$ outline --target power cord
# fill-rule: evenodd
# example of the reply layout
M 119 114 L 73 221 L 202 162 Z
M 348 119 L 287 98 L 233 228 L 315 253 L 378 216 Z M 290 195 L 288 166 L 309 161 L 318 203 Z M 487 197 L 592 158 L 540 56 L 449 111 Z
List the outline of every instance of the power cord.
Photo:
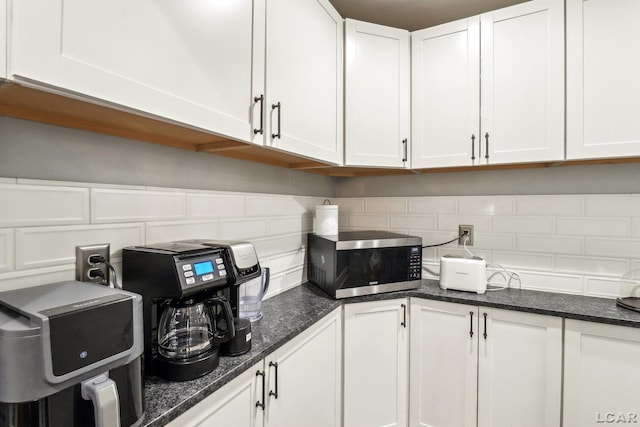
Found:
M 512 280 L 518 280 L 518 289 L 521 289 L 521 280 L 519 276 L 516 272 L 506 270 L 502 265 L 496 264 L 486 264 L 487 268 L 491 267 L 500 269 L 502 271 L 494 271 L 487 279 L 487 287 L 486 291 L 497 291 L 506 289 L 511 287 Z M 442 246 L 446 244 L 451 243 L 466 235 L 469 232 L 465 231 L 455 239 L 441 244 L 424 246 L 422 248 L 431 247 Z M 463 242 L 463 248 L 470 257 L 476 256 L 467 248 L 468 237 Z M 492 282 L 492 279 L 496 276 L 500 276 L 503 278 L 503 282 L 499 284 Z M 440 274 L 430 270 L 425 266 L 423 264 L 422 269 L 438 277 Z
M 458 240 L 467 234 L 468 234 L 468 231 L 464 231 L 464 232 L 455 238 L 449 241 L 443 243 L 431 245 L 426 245 L 421 247 L 424 248 L 438 247 L 441 246 L 451 243 L 452 243 Z M 467 240 L 468 239 L 465 239 L 465 245 Z
M 96 269 L 91 272 L 90 271 L 91 277 L 102 277 L 103 281 L 102 285 L 109 286 L 112 284 L 114 288 L 122 290 L 123 289 L 117 278 L 117 274 L 115 269 L 112 264 L 108 261 L 101 255 L 91 255 L 88 259 L 89 263 L 96 265 L 98 264 L 102 264 L 106 265 L 109 270 L 109 280 L 107 280 L 104 274 L 101 269 Z

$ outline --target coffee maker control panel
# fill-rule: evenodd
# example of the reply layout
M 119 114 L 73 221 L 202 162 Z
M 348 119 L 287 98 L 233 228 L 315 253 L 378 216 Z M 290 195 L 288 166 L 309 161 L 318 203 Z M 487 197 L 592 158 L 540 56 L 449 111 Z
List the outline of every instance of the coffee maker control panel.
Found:
M 176 265 L 180 282 L 183 289 L 205 285 L 218 285 L 227 283 L 227 269 L 221 254 L 217 253 L 206 257 L 201 257 L 197 259 L 190 259 L 186 260 L 176 259 Z

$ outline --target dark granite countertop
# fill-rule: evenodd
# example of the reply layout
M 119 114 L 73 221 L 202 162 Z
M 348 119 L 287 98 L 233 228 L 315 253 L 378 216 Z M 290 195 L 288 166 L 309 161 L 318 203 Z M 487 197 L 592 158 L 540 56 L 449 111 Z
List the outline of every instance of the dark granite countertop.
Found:
M 440 289 L 437 281 L 424 280 L 420 289 L 338 300 L 334 300 L 310 284 L 301 285 L 263 302 L 262 307 L 264 318 L 252 324 L 252 348 L 249 353 L 236 357 L 221 357 L 219 367 L 209 374 L 195 380 L 183 382 L 170 382 L 157 377 L 146 377 L 145 382 L 145 414 L 143 426 L 162 426 L 183 413 L 271 353 L 342 304 L 407 297 L 414 297 L 499 308 L 623 326 L 640 327 L 640 314 L 617 306 L 615 300 L 538 291 L 509 289 L 479 295 L 472 293 Z

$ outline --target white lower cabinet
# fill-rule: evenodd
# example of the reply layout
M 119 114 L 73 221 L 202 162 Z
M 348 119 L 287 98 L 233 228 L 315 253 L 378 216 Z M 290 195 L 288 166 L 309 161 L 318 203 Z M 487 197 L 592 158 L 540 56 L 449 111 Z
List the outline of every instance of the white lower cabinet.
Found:
M 344 352 L 344 427 L 407 426 L 408 370 L 408 299 L 394 299 L 390 300 L 349 304 L 345 305 Z
M 584 427 L 608 425 L 640 425 L 640 329 L 566 319 L 565 324 L 565 354 L 563 427 Z
M 167 425 L 171 427 L 203 426 L 222 427 L 341 427 L 341 403 L 342 310 L 337 309 L 216 392 Z
M 208 427 L 258 427 L 263 425 L 263 412 L 255 403 L 261 399 L 262 384 L 263 380 L 260 374 L 264 372 L 264 360 L 262 360 L 213 394 L 209 396 L 182 415 L 170 422 L 166 427 L 189 427 L 193 426 Z
M 339 427 L 341 423 L 342 393 L 342 345 L 342 312 L 340 308 L 328 317 L 311 327 L 301 335 L 289 342 L 266 358 L 265 365 L 267 372 L 267 402 L 264 426 L 283 427 Z
M 413 299 L 411 305 L 410 426 L 465 427 L 480 426 L 485 427 L 516 426 L 545 427 L 560 426 L 562 354 L 562 318 L 438 301 Z

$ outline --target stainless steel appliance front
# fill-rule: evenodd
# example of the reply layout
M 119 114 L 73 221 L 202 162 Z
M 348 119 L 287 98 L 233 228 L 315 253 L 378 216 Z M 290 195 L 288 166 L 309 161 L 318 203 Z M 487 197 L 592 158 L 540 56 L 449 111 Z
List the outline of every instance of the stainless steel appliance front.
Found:
M 358 231 L 342 232 L 334 236 L 321 236 L 312 233 L 308 235 L 308 280 L 335 298 L 341 298 L 417 288 L 421 282 L 422 254 L 422 238 L 384 231 L 368 230 Z

